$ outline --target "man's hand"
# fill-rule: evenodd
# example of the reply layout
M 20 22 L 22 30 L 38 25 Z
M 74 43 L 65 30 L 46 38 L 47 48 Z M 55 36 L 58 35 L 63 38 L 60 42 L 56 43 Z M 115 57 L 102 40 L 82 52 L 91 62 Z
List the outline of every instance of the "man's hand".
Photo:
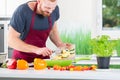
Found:
M 48 49 L 50 48 L 44 47 L 42 48 L 40 48 L 36 49 L 34 53 L 38 54 L 39 55 L 46 56 L 50 56 L 52 54 L 52 50 Z

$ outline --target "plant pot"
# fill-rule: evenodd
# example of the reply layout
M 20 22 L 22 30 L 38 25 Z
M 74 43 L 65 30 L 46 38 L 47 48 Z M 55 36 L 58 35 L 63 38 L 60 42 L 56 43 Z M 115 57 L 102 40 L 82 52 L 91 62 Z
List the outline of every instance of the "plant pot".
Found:
M 110 57 L 97 57 L 98 70 L 99 69 L 109 69 L 110 61 Z

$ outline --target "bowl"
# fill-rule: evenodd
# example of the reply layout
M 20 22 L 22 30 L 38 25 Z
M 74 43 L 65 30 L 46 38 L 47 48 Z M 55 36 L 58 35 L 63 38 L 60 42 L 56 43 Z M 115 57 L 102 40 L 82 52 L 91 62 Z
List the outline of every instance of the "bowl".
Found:
M 55 50 L 54 52 L 50 57 L 50 59 L 55 60 L 74 60 L 75 58 L 76 53 L 75 50 L 75 45 L 73 44 L 69 47 Z
M 7 54 L 2 52 L 1 52 L 0 55 L 0 63 L 1 65 L 4 61 L 5 63 L 6 57 Z

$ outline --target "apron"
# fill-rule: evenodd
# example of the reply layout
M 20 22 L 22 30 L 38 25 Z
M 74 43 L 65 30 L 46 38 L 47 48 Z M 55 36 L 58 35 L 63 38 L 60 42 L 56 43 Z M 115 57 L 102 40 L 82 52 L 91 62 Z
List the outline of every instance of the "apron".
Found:
M 46 47 L 46 41 L 48 37 L 52 27 L 52 22 L 50 16 L 48 17 L 49 27 L 47 30 L 35 30 L 33 29 L 34 23 L 35 19 L 34 21 L 35 18 L 37 6 L 37 2 L 34 9 L 34 13 L 32 15 L 32 19 L 30 25 L 30 29 L 27 36 L 26 36 L 25 40 L 22 41 L 27 42 L 25 43 L 29 44 L 39 47 Z M 12 58 L 17 59 L 23 59 L 29 62 L 33 62 L 34 60 L 34 58 L 48 59 L 51 57 L 47 56 L 38 55 L 34 53 L 27 53 L 16 50 L 14 50 L 13 53 Z

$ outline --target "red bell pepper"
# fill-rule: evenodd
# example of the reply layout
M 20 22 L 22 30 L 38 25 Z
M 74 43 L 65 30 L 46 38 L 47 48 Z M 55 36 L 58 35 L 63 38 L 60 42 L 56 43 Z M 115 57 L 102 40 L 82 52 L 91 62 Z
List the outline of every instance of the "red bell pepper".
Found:
M 7 63 L 7 68 L 10 69 L 16 69 L 17 65 L 17 60 L 15 59 L 9 59 Z

